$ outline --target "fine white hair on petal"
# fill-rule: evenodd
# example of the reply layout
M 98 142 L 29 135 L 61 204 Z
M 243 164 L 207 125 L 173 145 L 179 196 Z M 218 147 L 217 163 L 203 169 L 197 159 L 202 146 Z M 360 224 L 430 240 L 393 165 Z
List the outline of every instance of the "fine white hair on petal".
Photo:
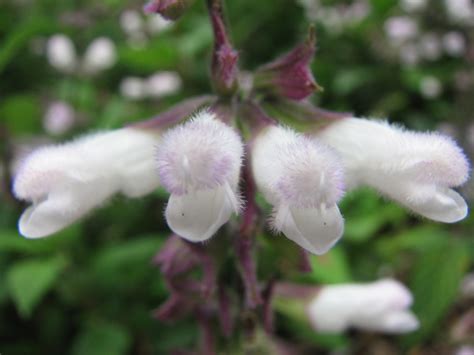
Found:
M 464 218 L 467 213 L 467 207 L 461 196 L 450 188 L 459 186 L 466 182 L 469 176 L 469 164 L 463 152 L 451 138 L 437 133 L 421 133 L 408 131 L 383 121 L 376 121 L 364 119 L 351 118 L 338 121 L 321 131 L 317 136 L 336 150 L 341 156 L 345 169 L 347 186 L 352 188 L 361 185 L 369 185 L 393 199 L 398 201 L 414 211 L 428 218 L 443 222 L 452 223 Z
M 285 203 L 292 206 L 301 208 L 318 207 L 322 204 L 331 206 L 338 202 L 343 195 L 344 189 L 342 166 L 336 153 L 326 145 L 314 139 L 299 134 L 288 128 L 274 126 L 269 128 L 255 141 L 252 151 L 252 167 L 257 184 L 271 204 Z
M 172 194 L 181 195 L 194 190 L 211 189 L 229 183 L 233 189 L 238 183 L 243 152 L 243 145 L 239 135 L 230 127 L 216 118 L 214 114 L 205 110 L 200 112 L 187 122 L 170 130 L 164 135 L 158 151 L 158 171 L 162 185 Z
M 324 332 L 337 333 L 343 332 L 349 328 L 353 327 L 365 330 L 393 333 L 402 333 L 414 331 L 418 328 L 419 323 L 416 317 L 409 309 L 412 303 L 412 296 L 409 290 L 402 284 L 395 280 L 389 279 L 384 279 L 368 284 L 346 284 L 325 286 L 321 290 L 309 304 L 307 309 L 309 319 L 315 330 Z
M 291 240 L 312 253 L 317 254 L 322 254 L 328 251 L 343 234 L 344 221 L 336 204 L 343 195 L 343 182 L 342 169 L 337 156 L 331 149 L 315 140 L 296 133 L 288 128 L 273 126 L 267 128 L 253 142 L 251 154 L 252 170 L 257 186 L 267 199 L 274 207 L 274 213 L 271 222 L 274 229 L 282 232 Z
M 86 50 L 83 63 L 85 71 L 89 73 L 95 73 L 109 68 L 113 66 L 117 59 L 116 48 L 114 43 L 111 39 L 104 37 L 99 37 L 92 41 Z
M 40 148 L 25 159 L 21 165 L 14 182 L 14 193 L 20 199 L 31 202 L 32 206 L 24 212 L 19 225 L 21 233 L 27 237 L 34 238 L 46 236 L 56 232 L 79 219 L 92 209 L 99 206 L 115 193 L 120 192 L 130 197 L 138 197 L 151 192 L 158 186 L 159 180 L 155 173 L 154 153 L 158 138 L 157 134 L 134 129 L 125 128 L 115 131 L 93 134 L 65 144 Z
M 46 54 L 50 65 L 57 69 L 61 71 L 67 72 L 71 72 L 76 68 L 77 64 L 77 60 L 75 48 L 73 43 L 71 39 L 65 35 L 61 34 L 57 34 L 48 39 L 46 50 Z

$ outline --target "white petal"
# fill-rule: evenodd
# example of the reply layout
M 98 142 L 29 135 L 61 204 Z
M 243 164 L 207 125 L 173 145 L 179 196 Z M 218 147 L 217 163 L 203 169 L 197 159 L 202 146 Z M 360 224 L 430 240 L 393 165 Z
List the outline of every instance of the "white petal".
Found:
M 413 313 L 409 311 L 397 311 L 392 313 L 387 314 L 380 318 L 380 323 L 376 330 L 377 330 L 389 333 L 405 333 L 415 331 L 419 326 L 419 321 Z
M 26 209 L 21 216 L 18 225 L 20 233 L 27 238 L 41 238 L 55 233 L 63 229 L 77 220 L 82 216 L 82 211 L 73 209 L 74 202 L 67 194 L 60 199 L 48 199 L 32 206 Z
M 234 202 L 236 201 L 235 194 L 231 199 L 227 191 L 227 186 L 221 186 L 215 189 L 200 190 L 181 195 L 171 194 L 165 214 L 168 225 L 176 234 L 188 240 L 196 242 L 206 240 L 216 233 L 219 228 L 228 221 L 231 215 L 237 208 Z
M 344 222 L 337 205 L 327 208 L 321 205 L 321 208 L 299 208 L 280 206 L 275 217 L 275 227 L 280 230 L 290 239 L 310 252 L 318 255 L 326 253 L 342 236 L 344 228 Z
M 452 189 L 437 187 L 435 192 L 422 202 L 408 202 L 407 206 L 424 217 L 437 221 L 447 223 L 455 223 L 465 218 L 468 212 L 468 208 L 466 203 L 462 196 Z

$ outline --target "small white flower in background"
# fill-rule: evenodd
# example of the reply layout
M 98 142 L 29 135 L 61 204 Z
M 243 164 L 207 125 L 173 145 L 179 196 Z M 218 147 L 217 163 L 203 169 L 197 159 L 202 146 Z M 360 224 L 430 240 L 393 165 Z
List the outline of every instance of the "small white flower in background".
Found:
M 61 101 L 55 101 L 50 104 L 47 109 L 44 115 L 43 120 L 43 126 L 46 132 L 53 135 L 61 135 L 67 132 L 74 126 L 75 122 L 75 113 L 72 107 L 68 103 Z
M 422 36 L 419 41 L 419 47 L 421 56 L 426 59 L 432 61 L 436 60 L 440 58 L 442 53 L 442 47 L 440 39 L 436 34 L 432 33 L 427 33 Z
M 387 279 L 367 284 L 352 284 L 324 286 L 307 307 L 308 315 L 313 326 L 316 331 L 332 333 L 340 333 L 350 328 L 389 333 L 404 333 L 416 330 L 419 325 L 417 318 L 409 309 L 412 303 L 412 296 L 409 290 L 396 280 Z
M 433 220 L 448 223 L 453 223 L 463 219 L 467 214 L 467 205 L 463 198 L 452 188 L 460 186 L 467 181 L 469 173 L 469 165 L 463 152 L 451 138 L 435 133 L 427 133 L 411 132 L 385 122 L 354 118 L 349 118 L 334 123 L 320 132 L 318 137 L 336 150 L 342 158 L 347 186 L 353 188 L 362 185 L 370 186 L 387 196 L 423 216 Z
M 145 98 L 147 94 L 146 91 L 146 86 L 144 80 L 138 77 L 126 77 L 121 81 L 120 86 L 120 91 L 123 96 L 129 99 L 133 100 L 137 100 Z
M 152 15 L 148 17 L 147 25 L 148 31 L 152 34 L 156 34 L 161 32 L 169 28 L 173 25 L 173 21 L 168 20 L 163 17 L 159 15 Z
M 420 83 L 420 91 L 422 95 L 426 98 L 431 99 L 433 99 L 437 97 L 441 94 L 442 90 L 442 85 L 440 81 L 436 78 L 432 76 L 423 77 Z
M 456 350 L 455 355 L 474 355 L 474 346 L 469 345 L 465 345 L 460 347 Z
M 103 37 L 99 37 L 89 44 L 86 50 L 83 61 L 83 68 L 86 72 L 91 73 L 95 73 L 111 68 L 115 63 L 117 59 L 115 44 L 108 38 Z
M 427 2 L 427 0 L 401 0 L 401 5 L 402 9 L 408 12 L 417 11 L 422 9 L 426 6 Z
M 240 170 L 243 153 L 243 146 L 239 135 L 230 127 L 220 121 L 210 112 L 202 111 L 189 121 L 167 132 L 164 136 L 158 150 L 158 170 L 161 182 L 171 195 L 169 199 L 165 214 L 168 225 L 176 234 L 190 241 L 203 241 L 209 239 L 223 224 L 227 222 L 233 213 L 238 214 L 240 206 L 238 187 Z
M 446 33 L 443 37 L 442 41 L 445 52 L 450 55 L 454 57 L 458 57 L 463 55 L 466 47 L 466 43 L 464 38 L 462 34 L 458 32 L 452 31 L 453 32 Z
M 120 24 L 123 31 L 129 35 L 132 35 L 143 30 L 143 26 L 144 28 L 142 17 L 140 13 L 134 10 L 126 10 L 121 14 L 120 19 Z
M 418 35 L 419 31 L 418 28 L 418 24 L 411 18 L 407 16 L 401 16 L 399 17 L 391 17 L 385 22 L 384 27 L 386 34 L 390 39 L 398 43 L 406 41 L 413 38 Z
M 154 74 L 147 79 L 146 84 L 146 90 L 149 96 L 154 97 L 161 97 L 176 93 L 181 89 L 182 85 L 181 77 L 176 72 L 166 71 L 162 71 Z
M 68 73 L 74 71 L 77 65 L 77 60 L 75 48 L 73 43 L 70 38 L 62 34 L 58 34 L 53 36 L 47 41 L 46 48 L 46 52 L 47 58 L 51 66 L 55 68 L 60 71 Z
M 471 0 L 446 0 L 444 1 L 447 13 L 454 22 L 458 22 L 468 24 L 474 24 L 474 5 Z
M 400 47 L 399 54 L 401 62 L 405 64 L 410 66 L 412 65 L 416 65 L 420 60 L 420 52 L 418 48 L 419 47 L 412 43 L 405 43 Z
M 94 39 L 87 48 L 83 59 L 81 60 L 77 57 L 74 45 L 70 38 L 62 34 L 58 34 L 51 37 L 47 42 L 46 55 L 51 66 L 60 71 L 65 73 L 82 72 L 89 74 L 96 74 L 101 71 L 108 69 L 114 65 L 117 59 L 115 44 L 109 38 L 101 37 Z
M 132 100 L 138 100 L 148 98 L 159 98 L 177 93 L 182 87 L 182 80 L 178 73 L 169 71 L 162 71 L 154 74 L 149 77 L 144 79 L 137 77 L 128 77 L 123 79 L 120 85 L 120 90 L 122 95 Z
M 29 238 L 40 238 L 58 232 L 84 216 L 94 208 L 98 207 L 113 195 L 120 192 L 129 197 L 138 197 L 150 193 L 158 186 L 159 182 L 156 172 L 155 151 L 158 140 L 157 133 L 127 128 L 109 132 L 93 134 L 65 144 L 44 147 L 37 150 L 27 157 L 21 165 L 15 178 L 14 193 L 18 198 L 33 203 L 24 212 L 19 221 L 19 229 L 21 234 Z
M 343 194 L 343 177 L 342 167 L 337 156 L 331 149 L 315 140 L 298 134 L 290 129 L 276 126 L 271 126 L 260 133 L 253 143 L 251 155 L 253 172 L 256 184 L 265 197 L 274 207 L 273 227 L 277 230 L 282 232 L 290 239 L 310 252 L 317 254 L 322 254 L 328 251 L 342 235 L 344 222 L 337 205 Z

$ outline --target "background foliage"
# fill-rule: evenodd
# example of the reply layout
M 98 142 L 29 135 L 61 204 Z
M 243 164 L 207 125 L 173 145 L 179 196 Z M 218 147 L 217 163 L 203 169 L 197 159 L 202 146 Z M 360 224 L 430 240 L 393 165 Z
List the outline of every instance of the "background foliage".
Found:
M 198 1 L 182 20 L 158 32 L 144 30 L 138 40 L 120 25 L 125 10 L 141 11 L 142 2 L 117 0 L 92 1 L 4 0 L 0 2 L 0 114 L 2 198 L 0 208 L 0 354 L 72 354 L 77 355 L 164 354 L 181 347 L 193 348 L 198 340 L 197 324 L 192 318 L 170 325 L 153 320 L 150 312 L 166 298 L 167 292 L 158 270 L 152 267 L 151 260 L 169 233 L 161 215 L 166 197 L 162 191 L 141 200 L 127 200 L 119 197 L 83 221 L 50 238 L 39 240 L 25 240 L 17 234 L 16 223 L 23 206 L 11 196 L 9 186 L 16 159 L 39 143 L 62 141 L 83 132 L 120 127 L 128 122 L 150 117 L 183 98 L 209 91 L 208 68 L 212 38 L 203 1 Z M 473 104 L 474 82 L 474 25 L 449 16 L 443 3 L 435 1 L 420 9 L 407 9 L 407 1 L 384 0 L 356 1 L 241 1 L 227 1 L 228 17 L 235 47 L 240 50 L 242 67 L 251 69 L 281 53 L 304 36 L 308 23 L 315 21 L 318 35 L 318 53 L 313 65 L 314 76 L 326 90 L 312 99 L 327 109 L 353 112 L 359 116 L 388 117 L 411 128 L 425 130 L 440 129 L 454 136 L 471 156 L 474 149 Z M 360 190 L 347 196 L 341 207 L 346 220 L 346 232 L 342 242 L 325 256 L 312 258 L 313 273 L 302 275 L 287 271 L 297 249 L 281 237 L 260 236 L 259 271 L 263 279 L 275 271 L 294 281 L 316 284 L 374 280 L 388 275 L 405 282 L 415 294 L 414 310 L 421 321 L 421 330 L 406 337 L 390 337 L 356 332 L 336 337 L 317 336 L 284 305 L 278 307 L 277 333 L 286 340 L 326 352 L 345 348 L 360 354 L 394 354 L 409 351 L 414 354 L 447 354 L 474 340 L 474 298 L 472 269 L 474 258 L 473 217 L 454 225 L 443 225 L 415 218 L 396 205 L 380 198 L 371 190 Z M 45 44 L 50 35 L 64 33 L 71 37 L 79 53 L 97 36 L 107 36 L 115 42 L 118 59 L 113 67 L 94 76 L 62 73 L 50 66 L 45 55 Z M 123 79 L 129 76 L 147 77 L 159 71 L 176 71 L 184 84 L 169 95 L 151 98 L 132 99 L 123 91 Z M 60 100 L 70 105 L 74 112 L 74 127 L 61 135 L 54 135 L 45 128 L 45 113 L 51 102 Z M 417 32 L 400 42 L 390 35 L 389 21 L 401 15 L 417 22 Z M 465 41 L 461 52 L 450 51 L 443 36 L 454 31 Z M 462 191 L 471 202 L 474 195 L 472 182 Z M 285 250 L 289 258 L 276 261 L 271 257 Z M 323 17 L 312 9 L 318 4 L 327 11 Z M 433 38 L 437 41 L 438 53 L 431 44 L 424 42 Z

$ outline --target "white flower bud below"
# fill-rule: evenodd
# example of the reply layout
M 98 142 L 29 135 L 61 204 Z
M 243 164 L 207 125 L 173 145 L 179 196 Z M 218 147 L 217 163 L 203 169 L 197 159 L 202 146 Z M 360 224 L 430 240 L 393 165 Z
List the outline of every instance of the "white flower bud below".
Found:
M 75 50 L 74 45 L 70 38 L 62 34 L 58 34 L 51 37 L 48 41 L 46 50 L 47 58 L 51 66 L 52 66 L 58 70 L 65 72 L 70 72 L 74 71 L 77 65 L 77 59 Z
M 87 214 L 91 210 L 99 206 L 115 193 L 120 192 L 130 197 L 138 197 L 149 193 L 157 187 L 159 182 L 155 172 L 154 154 L 158 138 L 155 133 L 133 129 L 121 129 L 116 131 L 95 134 L 61 145 L 43 147 L 34 152 L 22 163 L 14 183 L 14 193 L 18 198 L 33 203 L 22 215 L 19 222 L 20 233 L 29 238 L 39 238 L 58 232 Z
M 292 130 L 276 126 L 272 126 L 263 131 L 254 141 L 252 149 L 252 169 L 257 186 L 267 199 L 274 207 L 274 217 L 272 223 L 275 229 L 282 232 L 290 239 L 302 247 L 315 254 L 323 254 L 333 246 L 342 235 L 343 231 L 343 219 L 336 204 L 342 196 L 343 192 L 342 170 L 337 156 L 331 149 L 315 140 L 297 134 Z
M 457 187 L 467 182 L 469 171 L 469 165 L 463 152 L 451 138 L 435 133 L 423 133 L 411 132 L 384 122 L 353 118 L 341 120 L 322 130 L 317 136 L 336 150 L 342 157 L 348 186 L 353 188 L 362 185 L 367 185 L 376 189 L 381 193 L 397 201 L 417 213 L 433 220 L 448 223 L 453 223 L 463 219 L 467 214 L 467 206 L 463 198 L 451 187 Z
M 308 306 L 308 315 L 311 323 L 317 332 L 340 333 L 352 327 L 364 330 L 391 333 L 404 333 L 416 330 L 419 325 L 417 318 L 409 309 L 412 303 L 412 296 L 408 289 L 396 280 L 387 279 L 368 284 L 351 284 L 324 286 Z
M 238 213 L 240 205 L 239 197 L 237 192 L 243 148 L 240 138 L 233 129 L 220 121 L 210 112 L 202 111 L 191 120 L 167 132 L 158 150 L 158 168 L 160 179 L 163 185 L 171 194 L 165 214 L 169 226 L 178 235 L 190 241 L 203 241 L 211 237 L 230 217 L 232 213 Z
M 86 72 L 90 73 L 94 73 L 102 71 L 108 69 L 114 65 L 117 59 L 115 44 L 108 38 L 103 37 L 99 37 L 92 42 L 88 47 L 84 56 L 83 65 Z

